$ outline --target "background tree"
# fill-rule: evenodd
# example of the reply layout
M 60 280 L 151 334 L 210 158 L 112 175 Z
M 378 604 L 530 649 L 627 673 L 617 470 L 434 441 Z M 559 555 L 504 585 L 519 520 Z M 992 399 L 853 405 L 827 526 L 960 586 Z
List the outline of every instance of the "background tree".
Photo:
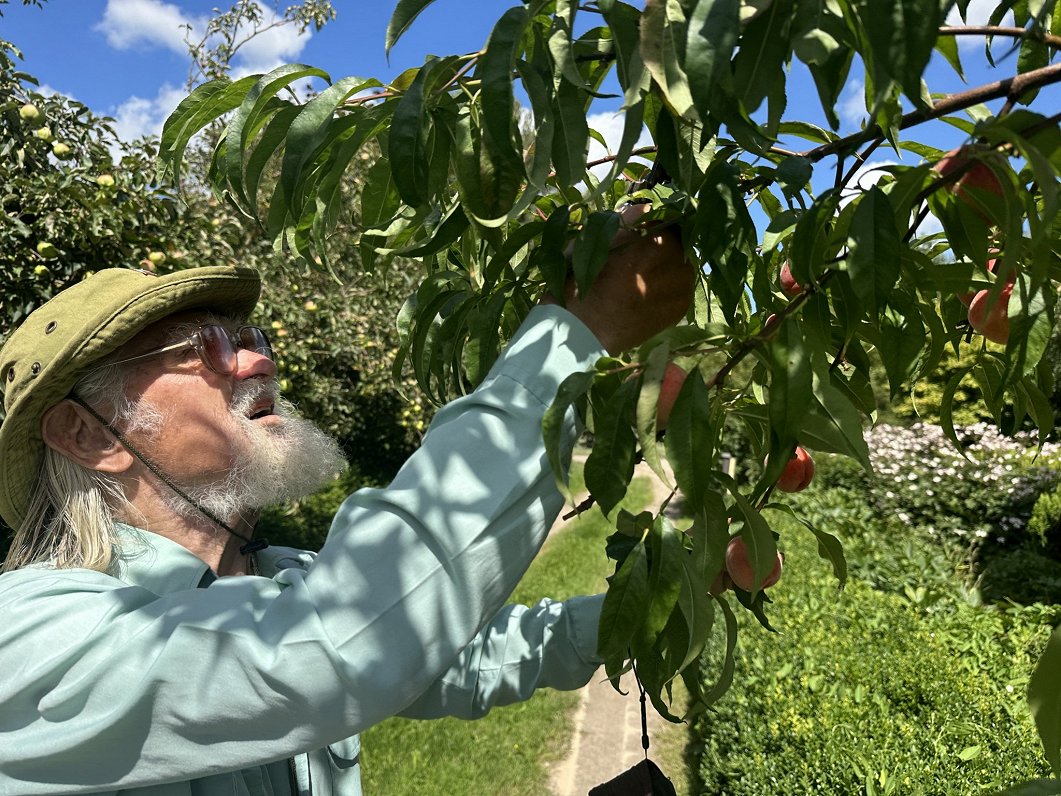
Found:
M 12 43 L 0 42 L 0 315 L 0 343 L 33 308 L 100 267 L 134 267 L 161 273 L 194 265 L 231 263 L 256 267 L 263 273 L 264 295 L 255 320 L 271 331 L 279 357 L 280 377 L 285 395 L 341 442 L 352 466 L 342 486 L 386 483 L 415 446 L 430 412 L 410 377 L 396 384 L 392 372 L 399 342 L 393 319 L 412 288 L 411 275 L 398 270 L 369 273 L 359 266 L 359 248 L 347 228 L 338 226 L 328 241 L 334 273 L 300 266 L 273 250 L 271 240 L 205 189 L 210 146 L 197 143 L 189 153 L 184 183 L 166 191 L 151 181 L 158 139 L 120 142 L 109 120 L 64 95 L 40 95 L 35 77 L 18 70 L 19 51 Z M 260 5 L 244 0 L 215 16 L 209 27 L 212 37 L 191 44 L 192 74 L 224 74 L 231 57 L 247 39 L 262 32 Z M 318 547 L 331 523 L 312 508 L 293 504 L 270 511 L 262 521 L 273 542 Z M 282 21 L 292 25 L 324 24 L 330 17 L 330 4 L 314 1 L 288 8 Z M 339 190 L 349 195 L 373 160 L 368 149 L 346 175 Z M 6 552 L 9 534 L 0 532 L 0 558 Z
M 678 531 L 661 511 L 632 516 L 619 512 L 610 553 L 617 559 L 601 625 L 601 650 L 614 677 L 634 660 L 658 710 L 669 715 L 666 696 L 675 676 L 682 676 L 703 708 L 727 688 L 737 627 L 728 599 L 709 593 L 733 537 L 742 539 L 757 581 L 775 565 L 777 540 L 767 518 L 786 507 L 774 499 L 774 486 L 796 445 L 843 454 L 869 466 L 863 428 L 876 409 L 870 363 L 879 356 L 893 397 L 935 369 L 948 348 L 970 352 L 983 378 L 986 409 L 1051 432 L 1052 373 L 1041 358 L 1053 325 L 1059 267 L 1057 181 L 1061 150 L 1057 120 L 1034 105 L 1039 89 L 1061 79 L 1061 66 L 1054 64 L 1061 14 L 1055 1 L 1001 2 L 986 29 L 943 25 L 954 6 L 964 18 L 969 3 L 944 0 L 647 0 L 643 9 L 615 1 L 530 0 L 504 13 L 481 52 L 435 57 L 389 81 L 330 77 L 313 67 L 292 65 L 263 76 L 206 82 L 167 121 L 161 144 L 162 177 L 176 180 L 186 143 L 196 131 L 229 112 L 209 172 L 216 191 L 304 261 L 330 268 L 329 235 L 353 210 L 336 186 L 366 146 L 380 151 L 354 203 L 364 268 L 387 266 L 398 256 L 419 258 L 419 288 L 400 318 L 405 353 L 425 393 L 439 401 L 475 387 L 506 338 L 545 289 L 559 296 L 569 275 L 585 291 L 604 261 L 626 201 L 650 202 L 642 229 L 678 229 L 692 258 L 704 264 L 697 300 L 684 325 L 622 358 L 608 358 L 564 383 L 544 423 L 545 440 L 562 487 L 568 467 L 558 445 L 559 419 L 576 404 L 596 435 L 584 476 L 595 501 L 610 514 L 624 495 L 638 457 L 669 479 L 660 462 L 665 451 L 693 524 Z M 921 78 L 934 51 L 961 74 L 957 37 L 971 33 L 1011 39 L 1018 51 L 1001 80 L 948 96 L 933 96 Z M 856 61 L 864 67 L 869 125 L 848 137 L 792 116 L 785 99 L 789 68 L 806 69 L 834 131 L 840 93 Z M 626 128 L 603 179 L 587 170 L 590 101 L 614 86 L 623 98 Z M 719 439 L 728 417 L 745 423 L 764 467 L 759 481 L 744 489 L 718 471 Z M 717 615 L 729 644 L 714 688 L 702 689 L 692 674 Z M 918 154 L 920 165 L 887 167 L 876 185 L 853 184 L 856 169 L 882 144 Z M 906 136 L 937 118 L 963 131 L 967 145 L 948 154 Z M 671 360 L 687 371 L 661 446 L 655 408 Z M 391 46 L 432 0 L 401 0 L 390 23 L 387 45 Z M 312 76 L 330 83 L 306 104 L 280 96 L 291 83 Z M 842 581 L 846 567 L 838 540 L 807 522 Z M 943 390 L 940 419 L 950 435 L 953 392 L 967 373 L 959 370 Z M 736 591 L 737 599 L 765 623 L 766 594 Z M 528 144 L 519 133 L 517 96 L 531 108 L 534 133 Z M 633 158 L 643 127 L 651 136 L 650 167 Z M 1060 768 L 1058 736 L 1042 726 L 1051 763 Z M 280 179 L 262 180 L 262 167 L 276 159 Z M 918 232 L 931 214 L 943 232 Z M 750 378 L 735 378 L 737 365 L 751 362 Z M 974 311 L 960 299 L 982 291 Z M 1017 26 L 999 24 L 1011 10 Z M 1005 100 L 996 112 L 983 103 Z

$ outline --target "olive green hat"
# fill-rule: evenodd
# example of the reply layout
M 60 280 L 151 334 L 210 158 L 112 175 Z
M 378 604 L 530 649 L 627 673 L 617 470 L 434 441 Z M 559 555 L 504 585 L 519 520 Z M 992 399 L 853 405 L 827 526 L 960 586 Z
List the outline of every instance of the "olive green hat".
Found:
M 39 474 L 44 448 L 40 425 L 44 412 L 68 395 L 78 380 L 90 370 L 92 365 L 133 338 L 140 330 L 178 311 L 202 309 L 237 318 L 246 318 L 255 307 L 260 293 L 260 276 L 252 269 L 220 266 L 187 269 L 161 276 L 125 268 L 105 268 L 64 290 L 29 315 L 10 336 L 0 351 L 0 383 L 4 391 L 5 418 L 0 426 L 0 513 L 11 528 L 17 528 L 24 518 L 31 491 Z

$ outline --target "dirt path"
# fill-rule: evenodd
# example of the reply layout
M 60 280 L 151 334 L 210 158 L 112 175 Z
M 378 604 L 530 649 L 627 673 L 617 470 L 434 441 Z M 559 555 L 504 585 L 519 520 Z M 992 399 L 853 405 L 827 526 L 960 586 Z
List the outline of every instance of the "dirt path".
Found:
M 566 758 L 551 767 L 550 782 L 553 796 L 584 796 L 594 787 L 613 778 L 642 760 L 640 702 L 635 680 L 630 673 L 620 681 L 626 696 L 617 692 L 605 677 L 602 668 L 600 675 L 581 690 L 579 704 L 573 718 L 574 728 L 571 747 Z M 667 745 L 682 744 L 684 737 L 685 725 L 673 725 L 660 718 L 649 703 L 648 710 L 648 730 L 651 743 L 649 756 L 658 762 L 660 749 Z M 634 475 L 649 478 L 653 486 L 653 496 L 649 505 L 655 508 L 670 492 L 646 465 L 640 464 Z M 661 764 L 667 774 L 674 779 L 676 774 Z

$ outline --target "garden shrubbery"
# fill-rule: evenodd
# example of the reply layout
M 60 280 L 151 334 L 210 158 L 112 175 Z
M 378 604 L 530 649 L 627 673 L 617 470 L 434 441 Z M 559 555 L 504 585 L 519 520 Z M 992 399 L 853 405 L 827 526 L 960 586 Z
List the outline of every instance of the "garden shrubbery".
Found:
M 870 475 L 848 460 L 820 455 L 816 485 L 796 498 L 799 514 L 844 542 L 849 574 L 846 589 L 839 591 L 830 565 L 819 558 L 814 537 L 779 513 L 773 513 L 786 557 L 785 578 L 771 593 L 767 614 L 778 635 L 752 627 L 742 634 L 733 689 L 695 725 L 702 749 L 700 772 L 702 794 L 981 794 L 1049 773 L 1025 700 L 1028 677 L 1053 625 L 1061 619 L 1061 476 L 1058 446 L 1046 445 L 1041 452 L 1029 437 L 1005 438 L 983 424 L 957 430 L 962 453 L 934 426 L 916 425 L 910 429 L 881 425 L 868 436 L 875 473 Z M 704 680 L 716 679 L 722 652 L 705 655 Z

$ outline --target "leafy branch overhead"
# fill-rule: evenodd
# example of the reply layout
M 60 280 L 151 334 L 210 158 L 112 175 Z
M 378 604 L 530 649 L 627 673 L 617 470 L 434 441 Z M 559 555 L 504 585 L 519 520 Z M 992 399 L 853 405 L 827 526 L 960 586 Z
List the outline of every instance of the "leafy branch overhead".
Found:
M 870 467 L 863 431 L 883 399 L 870 369 L 881 363 L 893 398 L 936 370 L 948 350 L 972 352 L 973 364 L 945 390 L 941 415 L 951 437 L 950 404 L 962 379 L 977 378 L 989 414 L 1001 420 L 1003 411 L 1049 435 L 1053 428 L 1050 374 L 1041 359 L 1053 326 L 1059 274 L 1058 176 L 1061 146 L 1056 107 L 1040 101 L 1060 79 L 1061 5 L 1052 0 L 1001 2 L 986 26 L 946 25 L 954 10 L 964 19 L 969 0 L 647 0 L 642 8 L 614 0 L 527 0 L 503 13 L 480 52 L 434 57 L 388 81 L 355 77 L 337 79 L 309 66 L 291 64 L 264 75 L 203 83 L 171 114 L 161 140 L 160 173 L 173 180 L 192 136 L 222 117 L 225 127 L 213 152 L 211 179 L 216 193 L 305 262 L 328 268 L 327 242 L 340 222 L 355 224 L 366 270 L 419 261 L 419 286 L 398 317 L 404 355 L 425 391 L 438 402 L 471 389 L 484 377 L 500 347 L 545 290 L 561 296 L 569 278 L 584 292 L 593 280 L 619 228 L 623 203 L 649 203 L 636 226 L 646 235 L 680 233 L 689 260 L 700 264 L 698 294 L 685 323 L 621 358 L 608 358 L 564 383 L 543 424 L 548 453 L 565 491 L 567 466 L 560 431 L 565 414 L 577 409 L 596 436 L 585 470 L 587 489 L 617 525 L 609 553 L 617 560 L 601 626 L 601 649 L 614 676 L 633 660 L 659 711 L 669 715 L 667 695 L 674 678 L 683 677 L 703 708 L 725 691 L 733 666 L 725 664 L 714 689 L 703 690 L 694 671 L 700 651 L 720 632 L 731 664 L 738 627 L 726 594 L 727 554 L 738 540 L 748 562 L 750 591 L 734 588 L 738 600 L 766 625 L 764 583 L 779 564 L 770 515 L 787 509 L 774 492 L 796 448 L 846 455 Z M 660 511 L 631 517 L 619 507 L 638 458 L 675 483 L 691 525 L 676 528 Z M 953 95 L 934 95 L 923 77 L 933 56 L 964 76 L 959 38 L 975 33 L 997 42 L 983 57 L 999 78 Z M 742 426 L 765 465 L 757 483 L 741 485 L 718 470 L 724 428 Z M 596 101 L 622 105 L 623 132 L 608 157 L 589 162 L 590 141 L 604 139 L 587 121 Z M 837 107 L 854 74 L 864 74 L 868 122 L 861 131 L 841 137 Z M 401 0 L 388 27 L 386 47 L 392 47 L 432 0 Z M 871 185 L 855 176 L 882 145 L 918 162 L 880 167 Z M 959 145 L 947 153 L 909 136 L 933 123 L 946 124 Z M 806 523 L 839 576 L 846 572 L 842 546 L 829 532 Z M 351 206 L 342 190 L 346 172 L 370 151 L 374 159 Z M 788 102 L 797 72 L 813 87 L 820 110 Z M 309 77 L 328 85 L 303 102 L 289 90 Z M 654 408 L 670 390 L 666 434 Z M 1001 42 L 1017 55 L 994 61 Z

